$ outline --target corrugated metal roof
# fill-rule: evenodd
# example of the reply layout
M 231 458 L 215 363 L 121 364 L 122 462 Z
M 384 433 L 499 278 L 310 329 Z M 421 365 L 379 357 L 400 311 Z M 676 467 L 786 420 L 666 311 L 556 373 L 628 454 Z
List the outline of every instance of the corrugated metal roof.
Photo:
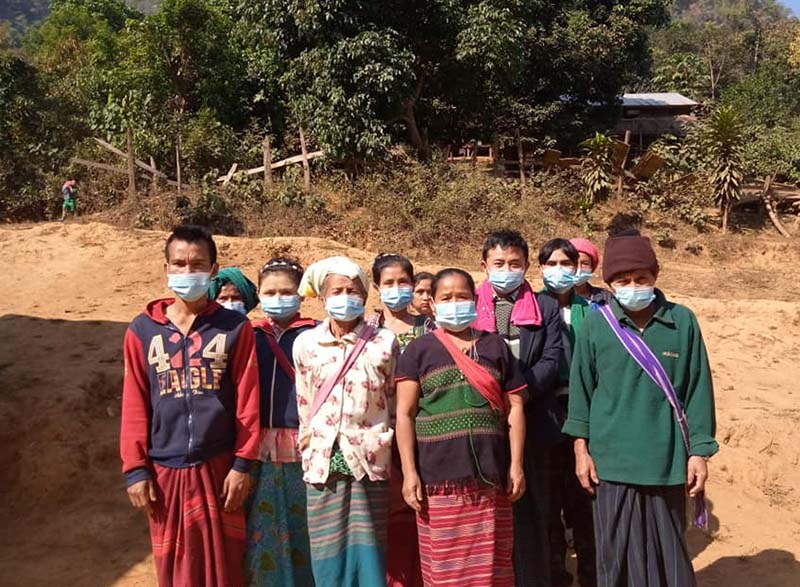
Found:
M 623 107 L 658 107 L 681 106 L 697 106 L 696 102 L 678 93 L 629 93 L 622 96 Z

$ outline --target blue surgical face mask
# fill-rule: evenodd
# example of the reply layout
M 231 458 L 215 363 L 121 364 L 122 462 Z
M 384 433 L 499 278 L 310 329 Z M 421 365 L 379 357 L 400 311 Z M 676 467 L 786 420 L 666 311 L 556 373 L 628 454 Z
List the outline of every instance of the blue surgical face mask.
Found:
M 589 282 L 593 276 L 592 271 L 578 270 L 574 277 L 574 281 L 575 285 L 581 285 L 585 284 Z
M 244 302 L 235 300 L 226 301 L 221 303 L 224 308 L 238 312 L 246 316 L 247 312 Z
M 574 273 L 567 269 L 561 266 L 550 266 L 543 269 L 543 280 L 546 287 L 549 291 L 558 294 L 564 293 L 574 287 L 576 277 Z
M 168 276 L 168 288 L 174 292 L 177 296 L 186 301 L 192 302 L 198 300 L 207 294 L 210 281 L 210 273 L 170 273 Z
M 468 301 L 450 302 L 440 303 L 435 305 L 435 317 L 437 325 L 446 330 L 454 332 L 460 332 L 466 329 L 476 320 L 477 316 L 476 305 L 474 301 Z
M 649 306 L 656 298 L 654 287 L 650 286 L 640 287 L 631 286 L 615 288 L 615 296 L 617 300 L 623 308 L 634 312 L 643 310 Z
M 508 294 L 513 292 L 519 288 L 524 281 L 524 271 L 489 270 L 488 279 L 494 290 L 501 294 Z
M 413 287 L 393 287 L 379 290 L 382 303 L 388 308 L 395 311 L 404 309 L 413 301 Z
M 301 301 L 299 295 L 275 295 L 271 296 L 260 296 L 261 308 L 264 314 L 275 320 L 281 320 L 290 318 L 294 316 L 299 312 Z
M 349 322 L 355 320 L 364 314 L 364 302 L 361 296 L 345 294 L 327 297 L 325 301 L 325 310 L 332 319 L 343 322 Z

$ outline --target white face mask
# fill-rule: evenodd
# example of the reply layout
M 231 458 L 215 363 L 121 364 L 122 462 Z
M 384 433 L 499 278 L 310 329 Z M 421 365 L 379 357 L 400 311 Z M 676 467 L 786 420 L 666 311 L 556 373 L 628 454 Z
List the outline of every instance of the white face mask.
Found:
M 244 302 L 236 300 L 228 300 L 221 303 L 224 308 L 238 312 L 246 316 L 247 312 Z

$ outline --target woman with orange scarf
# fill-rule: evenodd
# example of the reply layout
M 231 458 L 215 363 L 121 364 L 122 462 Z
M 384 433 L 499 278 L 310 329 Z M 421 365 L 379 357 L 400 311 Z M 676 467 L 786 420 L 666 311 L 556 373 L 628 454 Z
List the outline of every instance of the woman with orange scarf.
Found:
M 474 281 L 468 273 L 458 269 L 445 269 L 437 274 L 432 284 L 438 329 L 411 342 L 400 359 L 398 370 L 397 440 L 402 462 L 404 499 L 417 513 L 422 572 L 425 585 L 430 587 L 455 584 L 466 587 L 510 587 L 514 586 L 512 505 L 524 492 L 523 453 L 525 430 L 522 393 L 527 387 L 521 371 L 508 346 L 497 334 L 475 330 L 470 326 L 476 317 Z

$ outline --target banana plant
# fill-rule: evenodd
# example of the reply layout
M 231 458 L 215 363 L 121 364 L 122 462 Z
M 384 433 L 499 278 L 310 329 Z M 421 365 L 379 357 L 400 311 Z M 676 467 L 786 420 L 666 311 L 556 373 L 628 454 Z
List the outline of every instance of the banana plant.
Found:
M 581 163 L 580 176 L 585 188 L 585 194 L 580 206 L 585 210 L 589 210 L 598 201 L 606 197 L 611 186 L 611 175 L 614 140 L 599 132 L 582 142 L 581 146 L 584 150 L 585 155 Z

